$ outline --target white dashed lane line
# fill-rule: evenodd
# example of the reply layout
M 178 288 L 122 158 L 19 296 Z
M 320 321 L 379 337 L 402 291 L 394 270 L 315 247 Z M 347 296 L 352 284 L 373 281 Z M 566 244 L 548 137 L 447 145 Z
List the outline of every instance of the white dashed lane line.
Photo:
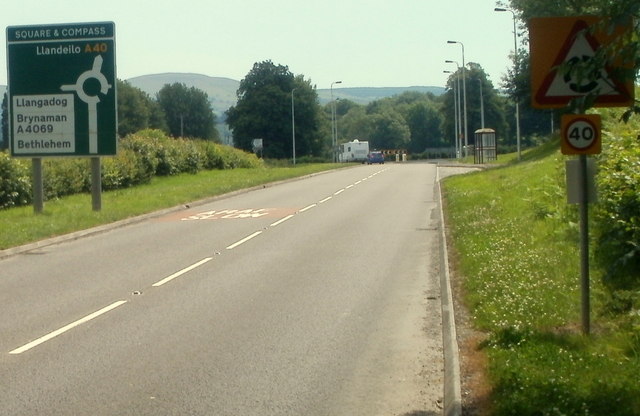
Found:
M 98 317 L 128 302 L 124 300 L 120 300 L 67 325 L 46 335 L 45 335 L 9 352 L 9 354 L 20 354 L 29 350 L 58 336 L 74 328 Z M 154 287 L 159 287 L 179 277 L 212 260 L 212 257 L 207 257 L 191 265 L 160 280 L 152 285 Z M 316 203 L 307 206 L 299 210 L 297 214 L 305 212 L 317 206 L 330 200 L 334 197 L 373 177 L 383 171 L 380 171 L 368 177 L 364 178 L 337 191 L 332 195 L 325 198 Z M 263 233 L 263 231 L 257 231 L 225 248 L 231 250 L 241 245 Z M 294 217 L 296 214 L 291 214 L 269 225 L 273 228 Z
M 153 287 L 157 287 L 161 286 L 178 277 L 206 263 L 212 259 L 212 257 L 208 257 L 171 275 L 157 282 L 152 285 Z
M 246 237 L 227 247 L 226 246 L 227 251 L 235 248 L 261 234 L 262 234 L 262 231 L 257 231 L 252 234 Z
M 300 213 L 304 212 L 315 207 L 316 206 L 318 205 L 314 203 L 315 204 L 312 204 L 304 208 L 303 208 L 298 212 Z
M 98 317 L 126 303 L 127 301 L 122 300 L 113 303 L 110 305 L 84 317 L 61 328 L 39 338 L 9 352 L 9 354 L 20 354 L 31 349 L 60 335 L 80 325 Z
M 281 224 L 282 223 L 294 217 L 294 216 L 295 215 L 291 214 L 269 225 L 272 227 L 274 227 Z

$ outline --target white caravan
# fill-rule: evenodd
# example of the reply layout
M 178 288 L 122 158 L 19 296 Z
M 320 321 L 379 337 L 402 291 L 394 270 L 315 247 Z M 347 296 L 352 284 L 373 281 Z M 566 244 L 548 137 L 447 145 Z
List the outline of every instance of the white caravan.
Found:
M 365 162 L 369 153 L 369 145 L 368 141 L 360 141 L 356 139 L 356 140 L 341 144 L 339 151 L 339 162 Z

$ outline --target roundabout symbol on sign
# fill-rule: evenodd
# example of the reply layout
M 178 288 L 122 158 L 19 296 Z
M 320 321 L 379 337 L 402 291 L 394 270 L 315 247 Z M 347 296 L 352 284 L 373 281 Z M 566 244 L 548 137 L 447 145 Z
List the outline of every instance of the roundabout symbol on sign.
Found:
M 600 118 L 596 115 L 565 115 L 562 119 L 562 154 L 595 154 L 600 153 L 601 148 L 600 135 Z

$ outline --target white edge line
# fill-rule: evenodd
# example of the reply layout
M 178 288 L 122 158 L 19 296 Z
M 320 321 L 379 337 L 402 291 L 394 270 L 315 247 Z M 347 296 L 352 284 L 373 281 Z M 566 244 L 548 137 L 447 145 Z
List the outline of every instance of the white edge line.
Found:
M 306 211 L 316 206 L 318 204 L 312 204 L 308 206 L 304 208 L 302 208 L 299 212 L 301 213 Z
M 113 303 L 110 305 L 82 318 L 63 327 L 37 339 L 9 352 L 9 354 L 20 354 L 33 348 L 76 327 L 112 310 L 126 303 L 127 301 L 122 300 Z
M 288 220 L 294 216 L 295 215 L 291 214 L 269 225 L 272 227 L 274 227 Z
M 250 235 L 227 247 L 225 248 L 228 250 L 230 250 L 246 242 L 262 233 L 262 231 L 257 231 Z
M 212 260 L 212 257 L 208 257 L 196 263 L 177 272 L 157 282 L 152 285 L 153 287 L 157 287 L 161 286 L 170 281 L 190 271 L 211 260 Z

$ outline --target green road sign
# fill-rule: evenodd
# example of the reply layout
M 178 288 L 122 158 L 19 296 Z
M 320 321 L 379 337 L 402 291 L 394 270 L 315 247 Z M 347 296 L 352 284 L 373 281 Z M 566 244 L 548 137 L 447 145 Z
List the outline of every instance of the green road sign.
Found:
M 16 26 L 7 28 L 9 121 L 11 156 L 22 157 L 69 156 L 104 156 L 116 154 L 117 125 L 115 55 L 115 27 L 113 22 L 78 23 L 37 26 Z

